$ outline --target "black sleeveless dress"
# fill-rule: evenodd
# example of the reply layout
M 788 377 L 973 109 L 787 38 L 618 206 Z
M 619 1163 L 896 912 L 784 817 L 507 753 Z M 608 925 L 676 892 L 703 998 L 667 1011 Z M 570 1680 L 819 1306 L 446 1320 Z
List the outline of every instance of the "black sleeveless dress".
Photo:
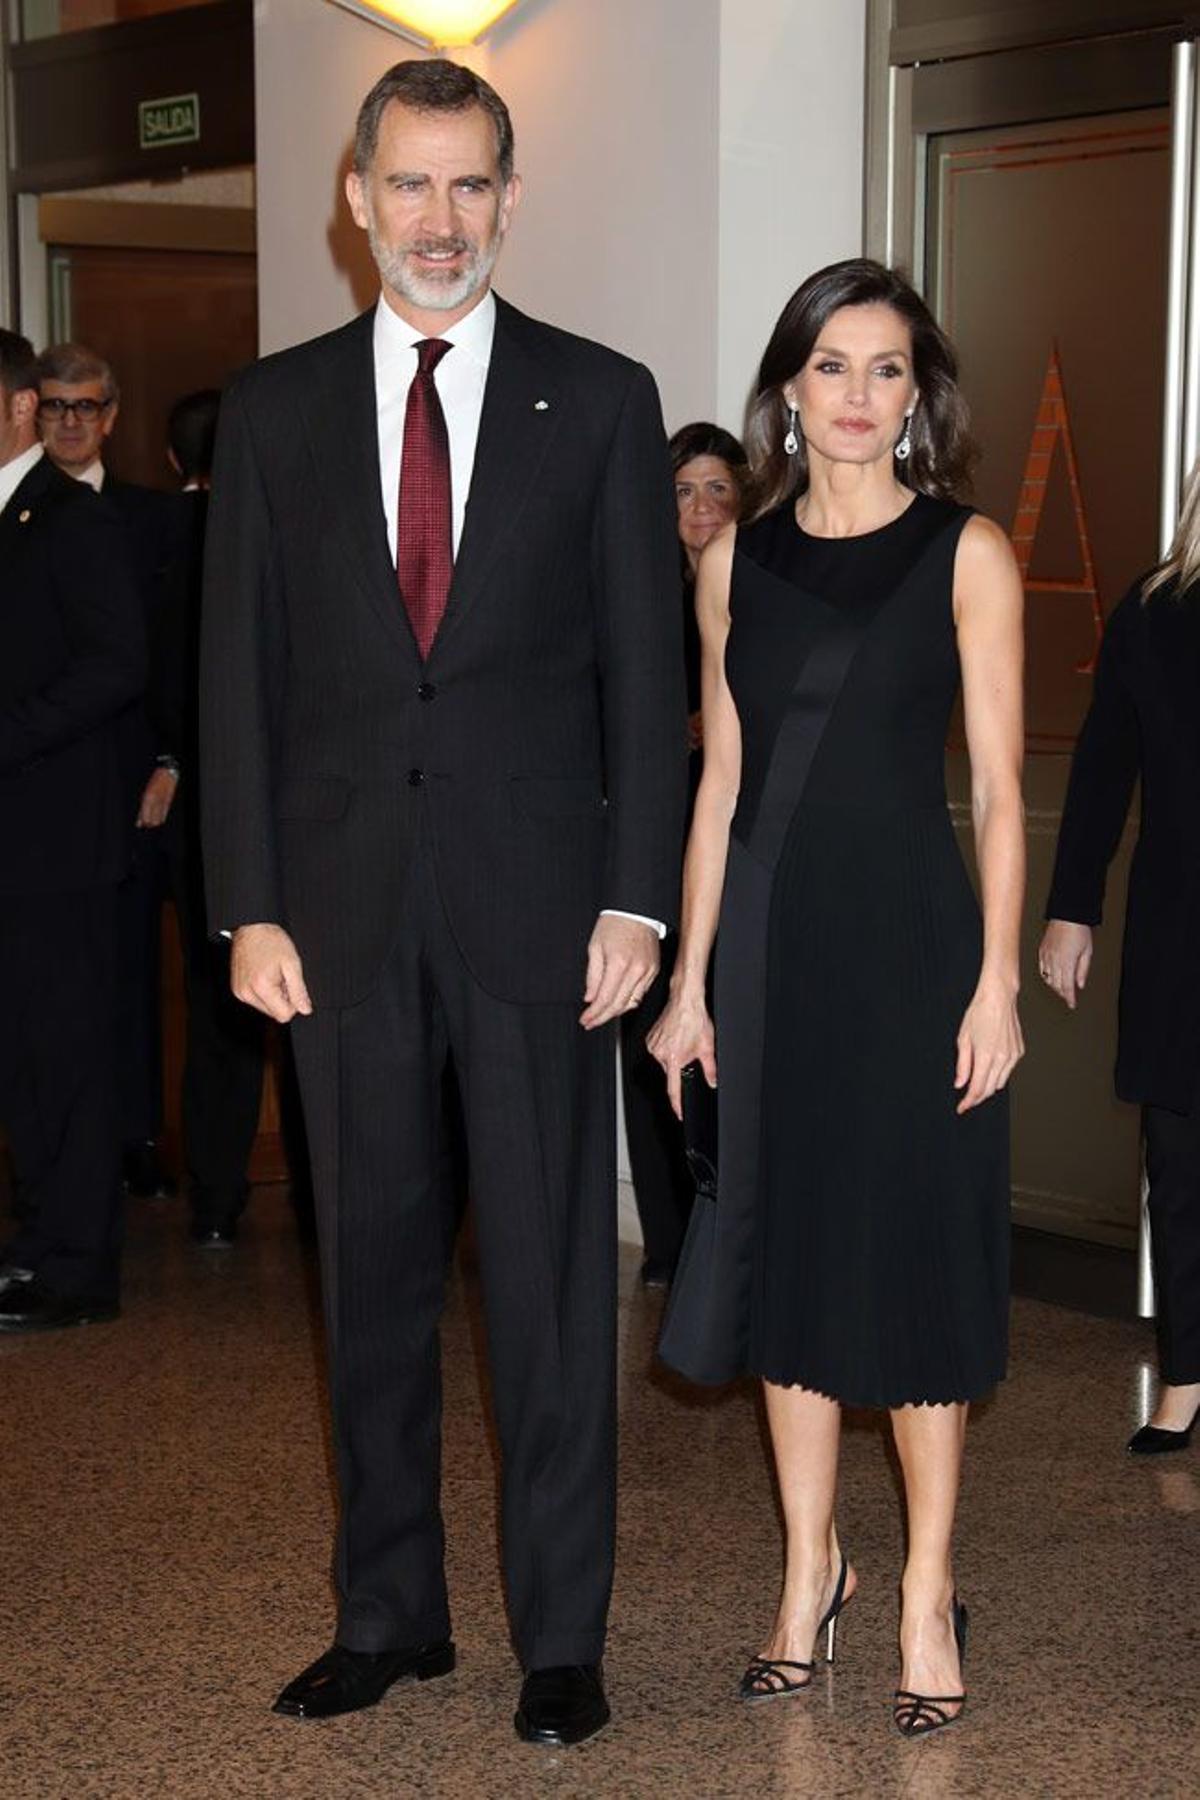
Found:
M 919 495 L 890 526 L 852 539 L 815 539 L 798 528 L 791 503 L 738 532 L 725 667 L 742 730 L 743 776 L 731 837 L 718 937 L 716 992 L 720 1168 L 716 1203 L 697 1201 L 659 1347 L 666 1360 L 697 1381 L 724 1381 L 746 1372 L 867 1407 L 964 1401 L 983 1395 L 1004 1375 L 1007 1349 L 1009 1210 L 1008 1101 L 1002 1093 L 959 1118 L 953 1081 L 958 1030 L 981 969 L 982 921 L 947 812 L 943 745 L 960 675 L 952 607 L 954 552 L 970 510 Z

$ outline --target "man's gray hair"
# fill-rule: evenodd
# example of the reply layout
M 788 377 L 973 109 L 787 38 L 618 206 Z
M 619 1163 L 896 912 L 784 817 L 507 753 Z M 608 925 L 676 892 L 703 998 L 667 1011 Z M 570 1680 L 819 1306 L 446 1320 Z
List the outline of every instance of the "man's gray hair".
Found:
M 460 113 L 478 105 L 490 116 L 496 131 L 498 164 L 501 180 L 505 185 L 512 178 L 514 163 L 514 134 L 509 110 L 497 92 L 475 72 L 446 58 L 404 60 L 392 66 L 379 80 L 364 99 L 357 120 L 354 151 L 354 169 L 360 177 L 367 173 L 375 157 L 382 114 L 393 100 L 420 112 Z
M 37 368 L 39 381 L 53 381 L 70 385 L 90 381 L 100 382 L 103 386 L 105 399 L 119 401 L 120 393 L 111 365 L 95 351 L 79 343 L 68 342 L 49 347 L 38 357 Z

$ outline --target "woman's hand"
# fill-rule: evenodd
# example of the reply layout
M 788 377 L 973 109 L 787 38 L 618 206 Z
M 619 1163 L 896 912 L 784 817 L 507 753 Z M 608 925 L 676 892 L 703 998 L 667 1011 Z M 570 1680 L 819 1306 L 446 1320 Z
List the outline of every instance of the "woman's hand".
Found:
M 1005 1087 L 1016 1065 L 1024 1053 L 1024 1042 L 1017 1010 L 1016 993 L 994 978 L 983 976 L 967 1009 L 957 1039 L 957 1058 L 954 1087 L 965 1090 L 956 1110 L 959 1115 L 964 1114 Z
M 693 1061 L 699 1061 L 709 1086 L 715 1088 L 717 1084 L 714 1028 L 703 997 L 672 993 L 668 1004 L 646 1037 L 649 1053 L 660 1063 L 666 1075 L 669 1099 L 676 1116 L 682 1119 L 681 1070 Z
M 1085 987 L 1093 957 L 1093 933 L 1089 925 L 1051 919 L 1044 933 L 1038 952 L 1039 973 L 1050 990 L 1058 995 L 1070 1010 L 1075 1010 L 1078 996 Z

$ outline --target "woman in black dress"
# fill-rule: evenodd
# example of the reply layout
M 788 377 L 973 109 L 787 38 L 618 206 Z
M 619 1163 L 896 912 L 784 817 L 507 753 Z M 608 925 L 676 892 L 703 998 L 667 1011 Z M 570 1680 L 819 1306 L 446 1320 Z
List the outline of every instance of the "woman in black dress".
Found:
M 621 1020 L 621 1068 L 623 1105 L 631 1175 L 644 1243 L 642 1285 L 655 1288 L 671 1285 L 693 1201 L 694 1185 L 686 1160 L 679 1122 L 673 1115 L 659 1069 L 646 1047 L 647 1029 L 666 1003 L 677 939 L 671 934 L 664 943 L 660 970 L 636 1011 L 626 1013 Z M 693 586 L 701 552 L 722 527 L 740 518 L 746 494 L 747 457 L 737 438 L 714 423 L 699 421 L 682 426 L 672 435 L 668 447 L 674 479 L 680 553 L 687 700 L 689 821 L 701 768 L 700 649 Z
M 1039 964 L 1042 978 L 1073 1010 L 1091 969 L 1094 926 L 1100 924 L 1107 869 L 1121 837 L 1135 783 L 1141 778 L 1141 826 L 1130 875 L 1122 960 L 1116 1088 L 1119 1097 L 1142 1104 L 1149 1191 L 1148 1205 L 1156 1292 L 1160 1385 L 1155 1411 L 1127 1445 L 1138 1456 L 1187 1449 L 1200 1409 L 1200 683 L 1200 465 L 1191 476 L 1175 541 L 1162 565 L 1131 589 L 1109 617 L 1100 654 L 1092 703 L 1078 741 L 1062 819 Z
M 649 1038 L 678 1107 L 682 1067 L 697 1058 L 715 1086 L 719 1053 L 720 1175 L 717 1203 L 694 1211 L 661 1344 L 664 1357 L 696 1380 L 721 1381 L 748 1370 L 762 1377 L 787 1529 L 785 1580 L 773 1630 L 741 1681 L 743 1699 L 769 1700 L 811 1686 L 814 1645 L 857 1586 L 835 1534 L 834 1503 L 841 1404 L 890 1408 L 907 1497 L 908 1547 L 903 1577 L 896 1726 L 912 1736 L 949 1723 L 961 1713 L 965 1612 L 955 1597 L 951 1544 L 968 1404 L 1004 1375 L 1008 1297 L 1008 1079 L 1023 1049 L 1016 1007 L 1024 854 L 1020 777 L 1022 737 L 1022 585 L 1004 532 L 958 503 L 969 447 L 953 352 L 916 292 L 881 265 L 856 259 L 817 273 L 788 301 L 763 358 L 747 441 L 760 499 L 749 524 L 723 532 L 702 555 L 697 596 L 703 651 L 705 763 L 685 865 L 681 939 L 668 1007 Z M 954 840 L 944 789 L 944 738 L 961 675 L 983 919 Z M 715 1044 L 703 986 L 719 917 Z

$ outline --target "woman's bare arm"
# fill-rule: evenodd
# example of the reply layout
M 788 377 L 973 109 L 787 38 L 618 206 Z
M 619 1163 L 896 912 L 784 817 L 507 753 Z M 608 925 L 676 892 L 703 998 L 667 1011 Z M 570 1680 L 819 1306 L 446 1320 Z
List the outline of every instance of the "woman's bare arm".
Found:
M 992 521 L 976 516 L 964 528 L 956 555 L 954 609 L 961 665 L 967 742 L 970 759 L 973 821 L 982 895 L 984 942 L 979 981 L 959 1031 L 955 1087 L 964 1090 L 957 1111 L 965 1112 L 1004 1087 L 1025 1049 L 1018 1016 L 1020 924 L 1025 882 L 1025 844 L 1021 778 L 1023 747 L 1023 585 L 1008 538 Z
M 729 602 L 735 529 L 732 524 L 717 534 L 701 554 L 696 581 L 696 605 L 701 641 L 701 681 L 704 728 L 704 762 L 685 856 L 679 945 L 667 1007 L 647 1037 L 647 1046 L 666 1071 L 670 1100 L 677 1114 L 681 1111 L 680 1073 L 690 1061 L 699 1060 L 711 1086 L 717 1078 L 713 1029 L 706 1002 L 705 982 L 717 926 L 727 856 L 730 824 L 737 801 L 741 763 L 740 727 L 724 671 L 725 648 L 730 626 Z

